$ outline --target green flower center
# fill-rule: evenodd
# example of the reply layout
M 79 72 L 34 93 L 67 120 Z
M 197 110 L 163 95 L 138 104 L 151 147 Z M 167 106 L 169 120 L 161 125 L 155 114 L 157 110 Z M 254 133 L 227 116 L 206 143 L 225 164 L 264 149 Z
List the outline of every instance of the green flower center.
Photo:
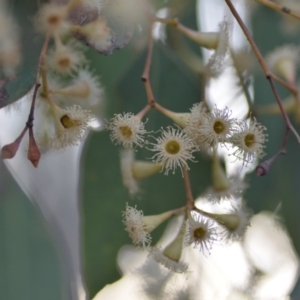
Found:
M 132 132 L 131 128 L 127 126 L 123 126 L 119 127 L 119 128 L 122 134 L 125 138 L 131 138 L 133 133 Z
M 170 141 L 166 144 L 165 149 L 168 154 L 173 154 L 171 155 L 177 154 L 180 150 L 180 145 L 177 141 L 171 140 L 173 141 Z
M 207 232 L 204 228 L 201 227 L 194 230 L 194 235 L 195 239 L 202 240 L 200 239 L 204 239 Z
M 255 143 L 255 135 L 250 133 L 246 135 L 244 139 L 245 144 L 248 148 L 252 147 Z
M 214 124 L 213 128 L 214 130 L 217 134 L 222 134 L 220 133 L 224 132 L 225 128 L 224 123 L 220 121 L 216 121 Z

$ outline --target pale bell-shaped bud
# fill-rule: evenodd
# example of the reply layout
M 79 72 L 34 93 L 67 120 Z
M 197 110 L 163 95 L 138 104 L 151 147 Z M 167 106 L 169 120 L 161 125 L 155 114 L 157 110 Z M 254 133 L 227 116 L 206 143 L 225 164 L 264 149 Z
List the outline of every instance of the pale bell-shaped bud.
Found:
M 161 171 L 162 167 L 163 166 L 156 163 L 144 161 L 141 161 L 137 160 L 132 163 L 132 172 L 134 179 L 139 180 L 140 180 L 155 174 Z
M 218 158 L 216 154 L 214 154 L 212 158 L 212 178 L 213 186 L 214 190 L 218 191 L 222 191 L 230 189 L 231 183 L 222 167 Z
M 225 227 L 230 231 L 233 232 L 238 228 L 241 221 L 241 218 L 236 214 L 220 214 L 206 213 L 206 215 L 210 217 L 216 221 L 216 222 Z
M 222 226 L 226 229 L 224 233 L 225 239 L 230 240 L 238 240 L 242 238 L 246 230 L 249 225 L 249 221 L 251 214 L 249 210 L 245 208 L 244 203 L 238 207 L 233 208 L 229 213 L 225 214 L 210 213 L 201 210 L 200 213 L 212 219 Z
M 183 245 L 184 231 L 181 229 L 176 238 L 163 250 L 163 254 L 169 259 L 176 262 L 179 262 L 180 259 L 182 254 Z
M 203 47 L 209 49 L 215 49 L 218 47 L 219 39 L 219 33 L 217 32 L 201 32 L 193 30 L 184 26 L 180 24 L 179 23 L 177 27 L 176 28 L 192 40 L 194 41 Z
M 169 219 L 170 217 L 174 215 L 174 211 L 172 210 L 156 215 L 144 216 L 143 218 L 143 222 L 145 226 L 145 230 L 149 233 L 150 233 L 165 221 Z
M 182 225 L 180 230 L 176 237 L 175 238 L 166 248 L 162 250 L 159 248 L 153 247 L 155 248 L 150 249 L 149 256 L 150 256 L 156 261 L 168 269 L 174 272 L 179 273 L 183 273 L 187 272 L 188 268 L 188 264 L 182 261 L 180 261 L 181 255 L 182 257 L 183 242 L 184 236 L 184 225 Z
M 174 121 L 174 122 L 182 128 L 185 128 L 188 124 L 190 119 L 191 113 L 177 113 L 167 109 L 163 107 L 157 103 L 155 103 L 155 108 L 167 117 Z
M 125 226 L 125 230 L 128 232 L 130 237 L 135 245 L 139 246 L 148 247 L 150 244 L 152 239 L 150 233 L 155 229 L 162 223 L 179 211 L 177 210 L 173 211 L 169 211 L 161 214 L 148 216 L 144 216 L 143 211 L 137 209 L 133 207 L 126 205 L 126 209 L 123 213 L 123 218 L 124 218 L 123 222 Z
M 86 81 L 77 81 L 75 84 L 68 86 L 64 88 L 58 89 L 51 89 L 51 91 L 52 93 L 64 95 L 72 97 L 84 98 L 88 98 L 90 94 L 90 88 Z
M 289 57 L 282 57 L 275 63 L 274 68 L 277 73 L 288 82 L 293 84 L 294 83 L 295 83 L 296 74 L 295 61 Z

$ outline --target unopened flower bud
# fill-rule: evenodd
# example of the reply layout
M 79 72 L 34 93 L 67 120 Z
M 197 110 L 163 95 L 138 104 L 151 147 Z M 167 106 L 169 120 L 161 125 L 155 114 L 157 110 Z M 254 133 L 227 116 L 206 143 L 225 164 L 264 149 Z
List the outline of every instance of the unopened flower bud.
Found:
M 19 148 L 21 142 L 28 128 L 27 125 L 23 130 L 19 136 L 13 143 L 9 144 L 6 145 L 2 147 L 1 152 L 1 158 L 4 159 L 9 159 L 13 158 L 16 154 Z
M 201 32 L 193 30 L 184 26 L 180 24 L 176 27 L 176 28 L 192 40 L 204 47 L 208 49 L 216 49 L 218 45 L 219 37 L 219 33 L 217 32 Z
M 150 233 L 155 229 L 162 223 L 173 215 L 174 215 L 174 211 L 169 211 L 161 214 L 148 216 L 144 216 L 143 211 L 138 211 L 135 207 L 131 207 L 127 205 L 126 209 L 123 213 L 125 228 L 129 235 L 135 245 L 141 245 L 146 248 L 151 242 L 151 238 Z
M 162 250 L 158 248 L 152 248 L 149 253 L 150 256 L 156 261 L 161 264 L 168 269 L 174 272 L 179 273 L 183 273 L 187 272 L 188 266 L 185 262 L 181 262 L 180 260 L 182 253 L 183 246 L 184 230 L 184 225 L 183 225 L 175 239 L 163 250 Z
M 160 171 L 162 171 L 161 170 L 163 166 L 156 163 L 144 161 L 134 161 L 132 165 L 132 171 L 133 177 L 137 180 L 143 179 L 152 175 Z
M 244 207 L 244 203 L 238 207 L 233 208 L 228 214 L 221 214 L 211 213 L 203 211 L 201 211 L 202 214 L 212 219 L 219 224 L 225 228 L 224 235 L 225 239 L 230 240 L 238 240 L 242 238 L 249 224 L 249 219 L 251 215 L 251 212 Z
M 15 142 L 6 145 L 2 147 L 1 152 L 1 158 L 4 159 L 9 159 L 13 158 L 16 154 L 19 148 L 19 143 L 15 141 Z
M 178 125 L 182 128 L 184 128 L 188 125 L 191 114 L 192 113 L 177 113 L 167 109 L 163 107 L 157 103 L 155 103 L 155 108 L 163 114 L 172 120 Z
M 227 190 L 230 188 L 231 184 L 225 172 L 222 167 L 218 158 L 216 154 L 214 154 L 212 158 L 212 174 L 213 188 L 217 191 L 222 191 Z
M 35 140 L 32 128 L 30 128 L 29 131 L 29 139 L 28 156 L 27 155 L 29 161 L 30 160 L 34 167 L 37 168 L 38 166 L 41 155 L 40 151 Z

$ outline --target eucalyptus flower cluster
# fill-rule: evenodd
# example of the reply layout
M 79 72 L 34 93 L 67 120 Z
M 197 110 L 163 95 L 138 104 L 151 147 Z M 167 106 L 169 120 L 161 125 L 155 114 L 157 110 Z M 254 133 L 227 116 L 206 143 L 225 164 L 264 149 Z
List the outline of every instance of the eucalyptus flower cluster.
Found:
M 132 196 L 136 195 L 139 191 L 139 180 L 143 179 L 160 171 L 167 175 L 180 169 L 185 181 L 190 163 L 197 163 L 194 154 L 198 153 L 211 157 L 212 179 L 211 186 L 200 197 L 213 205 L 229 204 L 230 210 L 223 209 L 223 213 L 215 213 L 201 207 L 201 200 L 197 201 L 189 200 L 186 205 L 181 208 L 168 211 L 155 215 L 144 215 L 143 211 L 128 205 L 123 213 L 123 222 L 133 244 L 148 251 L 149 257 L 173 272 L 185 274 L 188 270 L 188 264 L 182 259 L 185 248 L 190 247 L 196 248 L 205 255 L 210 254 L 214 246 L 243 239 L 244 234 L 249 224 L 251 213 L 242 199 L 243 192 L 248 186 L 241 177 L 228 178 L 226 171 L 222 166 L 218 152 L 219 147 L 225 147 L 230 155 L 241 161 L 243 166 L 263 157 L 265 144 L 267 140 L 266 128 L 254 118 L 242 120 L 231 117 L 231 112 L 227 107 L 220 109 L 215 106 L 211 110 L 206 104 L 202 102 L 192 106 L 190 113 L 174 113 L 158 105 L 157 109 L 177 124 L 162 128 L 154 134 L 146 130 L 146 122 L 142 122 L 148 110 L 144 110 L 136 115 L 129 113 L 117 114 L 107 122 L 107 129 L 111 131 L 111 139 L 114 143 L 123 147 L 121 151 L 121 171 L 124 185 Z M 181 226 L 174 228 L 176 235 L 172 242 L 163 248 L 159 246 L 152 246 L 151 232 L 168 219 L 181 214 Z M 154 153 L 150 159 L 140 160 L 135 160 L 135 152 L 143 147 Z

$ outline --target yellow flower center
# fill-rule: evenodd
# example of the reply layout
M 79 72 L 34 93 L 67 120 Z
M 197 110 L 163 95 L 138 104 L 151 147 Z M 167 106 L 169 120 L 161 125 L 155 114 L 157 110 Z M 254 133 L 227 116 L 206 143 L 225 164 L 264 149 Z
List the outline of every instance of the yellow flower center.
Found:
M 173 154 L 173 155 L 178 153 L 180 150 L 180 145 L 177 141 L 173 140 L 170 141 L 166 144 L 165 149 L 168 154 Z
M 203 228 L 201 227 L 194 230 L 194 235 L 195 239 L 201 240 L 204 239 L 207 231 Z
M 250 133 L 246 135 L 244 139 L 245 145 L 249 148 L 254 145 L 255 141 L 255 135 Z
M 71 128 L 77 126 L 78 126 L 78 121 L 74 120 L 73 120 L 67 115 L 63 115 L 65 116 L 62 116 L 60 120 L 62 124 L 64 127 L 65 128 Z
M 56 15 L 51 15 L 53 16 L 49 16 L 47 21 L 50 26 L 57 26 L 61 20 L 61 18 L 60 17 Z
M 216 121 L 214 124 L 213 128 L 214 130 L 217 134 L 221 134 L 224 130 L 225 128 L 224 123 L 220 121 Z
M 123 126 L 119 127 L 120 130 L 122 135 L 126 138 L 128 139 L 131 138 L 133 133 L 132 132 L 131 128 L 128 126 Z
M 71 60 L 67 57 L 65 57 L 58 60 L 58 65 L 62 68 L 68 68 L 71 64 Z

